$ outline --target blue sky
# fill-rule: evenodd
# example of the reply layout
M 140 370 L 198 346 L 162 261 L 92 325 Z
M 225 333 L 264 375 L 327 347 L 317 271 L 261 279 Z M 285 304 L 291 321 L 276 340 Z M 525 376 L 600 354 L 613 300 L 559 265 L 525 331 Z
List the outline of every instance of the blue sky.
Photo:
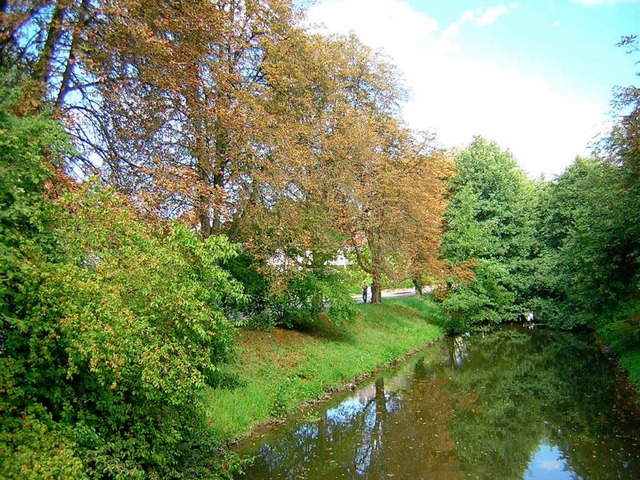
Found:
M 309 21 L 322 25 L 325 32 L 354 32 L 366 43 L 388 55 L 399 68 L 411 93 L 411 98 L 404 108 L 404 116 L 413 128 L 435 130 L 444 146 L 465 147 L 475 134 L 496 140 L 502 148 L 510 149 L 525 171 L 536 178 L 543 174 L 549 179 L 562 172 L 577 155 L 587 155 L 594 136 L 608 129 L 612 88 L 617 85 L 638 84 L 639 56 L 628 55 L 616 44 L 623 35 L 640 34 L 640 0 L 522 0 L 518 1 L 422 0 L 318 0 L 308 11 Z

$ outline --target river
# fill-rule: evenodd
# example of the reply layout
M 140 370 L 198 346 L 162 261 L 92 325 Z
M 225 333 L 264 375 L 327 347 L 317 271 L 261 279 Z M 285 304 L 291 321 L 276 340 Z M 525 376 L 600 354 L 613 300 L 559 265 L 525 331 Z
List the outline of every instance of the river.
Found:
M 640 411 L 637 395 L 614 365 L 599 349 L 590 335 L 508 326 L 489 333 L 451 338 L 425 350 L 401 365 L 381 373 L 369 383 L 269 430 L 241 447 L 240 453 L 257 457 L 242 479 L 407 479 L 452 480 L 472 479 L 489 480 L 640 479 Z

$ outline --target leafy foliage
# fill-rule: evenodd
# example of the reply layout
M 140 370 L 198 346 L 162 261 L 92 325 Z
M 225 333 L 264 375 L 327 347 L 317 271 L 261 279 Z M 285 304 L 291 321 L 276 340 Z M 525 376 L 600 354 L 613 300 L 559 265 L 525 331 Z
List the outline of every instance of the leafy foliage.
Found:
M 352 35 L 324 37 L 307 33 L 301 26 L 301 13 L 291 0 L 150 2 L 123 0 L 100 2 L 57 0 L 26 5 L 7 1 L 1 6 L 4 22 L 0 48 L 29 73 L 23 111 L 39 111 L 49 106 L 63 119 L 79 153 L 68 159 L 66 166 L 97 174 L 147 212 L 197 228 L 202 238 L 221 233 L 240 243 L 255 263 L 277 303 L 305 303 L 301 284 L 336 277 L 327 265 L 341 248 L 370 253 L 358 256 L 377 288 L 373 300 L 378 301 L 382 276 L 398 280 L 411 277 L 418 287 L 444 271 L 438 251 L 445 190 L 442 181 L 452 170 L 444 153 L 435 151 L 433 137 L 412 133 L 399 120 L 399 103 L 405 95 L 395 67 Z M 313 265 L 300 265 L 302 282 L 271 268 L 270 261 L 282 255 L 291 259 L 312 255 Z M 322 280 L 310 290 L 340 282 Z M 344 295 L 328 303 L 344 302 Z
M 497 145 L 477 137 L 468 148 L 459 154 L 456 160 L 457 173 L 450 182 L 452 195 L 445 216 L 447 229 L 443 237 L 443 254 L 457 268 L 471 261 L 477 263 L 471 283 L 452 278 L 450 292 L 444 303 L 450 317 L 450 329 L 458 331 L 467 329 L 470 325 L 486 322 L 495 323 L 515 318 L 529 310 L 527 294 L 534 242 L 533 215 L 535 200 L 533 185 L 517 167 L 515 161 L 509 152 L 501 151 Z
M 235 247 L 222 237 L 212 237 L 203 243 L 194 232 L 182 226 L 142 221 L 128 201 L 95 182 L 53 191 L 53 171 L 42 163 L 62 136 L 55 124 L 41 119 L 17 119 L 3 112 L 0 121 L 3 136 L 0 175 L 2 272 L 2 316 L 0 370 L 2 385 L 0 447 L 4 457 L 13 459 L 1 465 L 3 478 L 37 478 L 44 471 L 74 478 L 152 478 L 178 476 L 188 467 L 204 473 L 211 470 L 217 449 L 198 413 L 199 391 L 206 385 L 216 384 L 218 365 L 229 357 L 233 334 L 223 311 L 224 304 L 242 300 L 241 287 L 218 263 L 235 255 Z
M 638 241 L 640 218 L 640 178 L 638 174 L 638 132 L 639 98 L 636 86 L 617 89 L 613 103 L 620 109 L 621 115 L 610 136 L 602 142 L 600 154 L 604 156 L 587 159 L 578 158 L 557 180 L 546 185 L 542 192 L 539 215 L 540 244 L 539 275 L 534 284 L 539 303 L 538 309 L 541 317 L 555 325 L 568 328 L 578 325 L 601 327 L 610 322 L 634 322 L 637 317 L 638 291 L 640 284 L 640 245 Z M 635 37 L 625 37 L 620 44 L 629 47 L 631 53 L 638 51 Z
M 44 404 L 30 400 L 39 394 L 47 404 L 60 399 L 64 391 L 54 386 L 58 381 L 59 365 L 51 365 L 49 361 L 54 361 L 47 347 L 56 337 L 48 326 L 39 321 L 37 312 L 30 313 L 32 306 L 28 300 L 32 289 L 37 288 L 37 265 L 46 257 L 55 255 L 57 241 L 51 229 L 53 206 L 42 196 L 54 172 L 43 164 L 43 159 L 59 152 L 62 145 L 63 133 L 58 126 L 42 117 L 19 119 L 8 113 L 16 97 L 15 92 L 3 91 L 0 116 L 0 399 L 0 454 L 3 458 L 0 474 L 3 478 L 41 478 L 46 475 L 74 478 L 83 478 L 82 462 L 75 456 L 75 442 L 66 436 L 67 427 L 59 428 L 52 414 Z M 52 390 L 38 391 L 36 384 L 48 383 Z
M 286 290 L 280 296 L 276 293 L 269 299 L 271 310 L 285 325 L 292 326 L 302 320 L 318 320 L 326 310 L 327 316 L 333 321 L 339 324 L 346 321 L 351 321 L 355 318 L 356 312 L 355 305 L 352 299 L 342 273 L 338 269 L 323 271 L 313 271 L 294 277 L 289 284 Z
M 540 299 L 540 317 L 559 326 L 568 327 L 580 324 L 595 325 L 595 321 L 635 295 L 638 246 L 632 231 L 635 226 L 637 198 L 633 190 L 625 186 L 623 173 L 619 168 L 601 160 L 579 158 L 557 181 L 548 185 L 542 196 L 540 207 L 540 276 L 535 285 Z

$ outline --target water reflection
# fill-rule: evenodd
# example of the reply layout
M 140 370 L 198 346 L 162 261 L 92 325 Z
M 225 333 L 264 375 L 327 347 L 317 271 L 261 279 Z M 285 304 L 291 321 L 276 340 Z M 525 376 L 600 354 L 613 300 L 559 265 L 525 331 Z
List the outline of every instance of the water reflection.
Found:
M 379 378 L 359 391 L 307 415 L 311 420 L 298 419 L 281 427 L 243 449 L 243 453 L 259 455 L 245 478 L 328 479 L 336 478 L 457 479 L 640 479 L 640 413 L 634 396 L 609 363 L 587 337 L 554 332 L 513 328 L 504 328 L 491 335 L 453 338 Z
M 463 364 L 466 356 L 466 349 L 467 345 L 463 336 L 458 336 L 453 339 L 452 344 L 451 353 L 452 351 L 452 364 L 460 368 Z
M 549 480 L 560 480 L 579 479 L 581 478 L 571 471 L 567 459 L 564 455 L 556 446 L 552 446 L 544 441 L 533 455 L 529 463 L 528 469 L 525 475 L 525 479 L 530 479 L 543 478 Z

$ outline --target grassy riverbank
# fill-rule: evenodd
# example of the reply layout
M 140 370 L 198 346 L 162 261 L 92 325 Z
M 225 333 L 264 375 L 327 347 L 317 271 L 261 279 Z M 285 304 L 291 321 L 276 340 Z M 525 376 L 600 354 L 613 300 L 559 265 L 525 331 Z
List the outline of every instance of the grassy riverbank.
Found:
M 387 301 L 381 305 L 359 305 L 360 313 L 355 321 L 338 327 L 329 322 L 309 325 L 298 331 L 276 329 L 270 332 L 242 331 L 238 339 L 237 360 L 227 371 L 238 382 L 234 388 L 207 391 L 205 395 L 207 418 L 223 440 L 230 441 L 246 436 L 259 424 L 283 417 L 299 408 L 302 404 L 322 399 L 330 390 L 343 388 L 347 384 L 443 335 L 443 330 L 429 322 L 437 322 L 438 308 L 427 299 L 405 298 Z
M 606 325 L 597 331 L 606 344 L 611 347 L 618 357 L 619 364 L 629 373 L 629 377 L 631 381 L 640 392 L 640 341 L 637 336 L 638 322 L 637 318 L 627 320 L 617 321 Z

